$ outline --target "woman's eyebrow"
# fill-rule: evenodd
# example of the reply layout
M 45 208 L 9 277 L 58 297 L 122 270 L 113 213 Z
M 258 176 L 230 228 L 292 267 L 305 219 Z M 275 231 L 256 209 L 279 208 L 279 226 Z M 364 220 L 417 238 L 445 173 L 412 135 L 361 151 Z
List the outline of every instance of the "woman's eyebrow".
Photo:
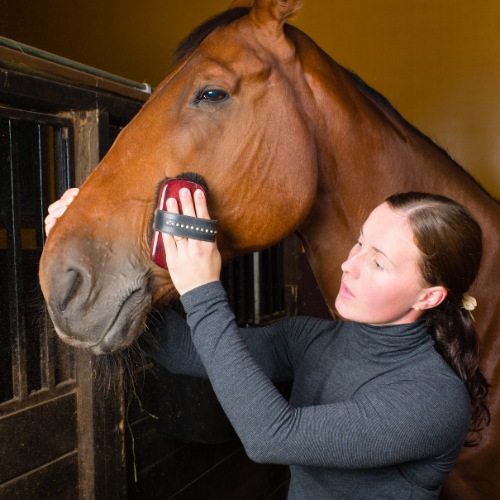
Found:
M 395 267 L 396 267 L 394 263 L 392 261 L 387 255 L 387 254 L 378 248 L 372 246 L 371 248 L 376 252 L 381 254 L 382 255 Z M 364 236 L 363 231 L 363 227 L 361 227 L 360 231 L 360 235 L 363 236 Z

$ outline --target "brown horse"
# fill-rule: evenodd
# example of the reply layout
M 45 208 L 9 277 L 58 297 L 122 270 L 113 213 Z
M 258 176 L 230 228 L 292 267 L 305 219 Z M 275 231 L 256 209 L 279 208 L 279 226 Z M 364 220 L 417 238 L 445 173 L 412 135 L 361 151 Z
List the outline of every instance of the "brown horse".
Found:
M 41 260 L 40 275 L 42 289 L 58 333 L 65 341 L 101 354 L 129 346 L 141 334 L 150 304 L 167 303 L 175 293 L 167 272 L 153 264 L 148 256 L 152 213 L 158 184 L 164 179 L 187 171 L 201 173 L 210 188 L 210 213 L 220 221 L 218 243 L 224 259 L 269 246 L 295 231 L 300 237 L 321 290 L 332 309 L 339 284 L 340 266 L 369 211 L 393 192 L 415 190 L 446 194 L 467 206 L 483 226 L 485 253 L 478 282 L 472 291 L 480 304 L 475 314 L 482 342 L 482 368 L 492 384 L 491 403 L 493 422 L 479 447 L 465 450 L 443 492 L 448 498 L 487 499 L 500 498 L 500 483 L 495 473 L 500 462 L 499 393 L 499 255 L 500 205 L 443 151 L 401 118 L 386 100 L 336 63 L 300 31 L 284 23 L 300 6 L 297 0 L 257 0 L 229 10 L 195 31 L 181 48 L 176 70 L 161 84 L 134 120 L 126 127 L 94 173 L 85 182 L 78 197 L 52 231 Z

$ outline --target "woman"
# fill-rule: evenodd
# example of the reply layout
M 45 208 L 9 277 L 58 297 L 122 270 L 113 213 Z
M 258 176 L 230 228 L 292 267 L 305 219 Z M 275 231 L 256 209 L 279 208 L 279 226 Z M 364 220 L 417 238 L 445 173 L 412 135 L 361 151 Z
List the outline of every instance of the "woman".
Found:
M 169 271 L 187 314 L 187 323 L 170 311 L 165 312 L 165 330 L 152 357 L 172 371 L 207 376 L 250 457 L 256 461 L 291 465 L 290 499 L 367 499 L 436 498 L 464 443 L 473 445 L 475 435 L 489 420 L 486 402 L 487 385 L 478 367 L 477 340 L 470 313 L 472 299 L 464 295 L 477 275 L 482 248 L 480 227 L 461 206 L 445 198 L 415 192 L 392 196 L 370 214 L 343 267 L 342 283 L 336 301 L 336 308 L 345 321 L 329 321 L 305 317 L 289 318 L 259 329 L 239 329 L 229 308 L 226 296 L 219 279 L 221 259 L 215 244 L 163 234 Z M 188 190 L 181 190 L 182 209 L 185 215 L 209 218 L 205 198 L 199 189 L 193 199 Z M 294 378 L 290 401 L 285 400 L 270 380 L 282 378 Z M 168 211 L 178 212 L 176 200 L 168 200 Z M 54 222 L 49 215 L 47 227 Z

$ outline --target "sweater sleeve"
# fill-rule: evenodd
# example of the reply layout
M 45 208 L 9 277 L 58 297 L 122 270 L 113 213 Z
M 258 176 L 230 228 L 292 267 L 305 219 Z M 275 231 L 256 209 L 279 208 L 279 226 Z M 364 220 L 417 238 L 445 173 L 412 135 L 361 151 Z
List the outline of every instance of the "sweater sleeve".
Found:
M 207 373 L 198 353 L 192 341 L 190 328 L 182 316 L 173 310 L 168 308 L 161 312 L 160 324 L 154 343 L 147 346 L 147 354 L 159 364 L 173 373 L 207 378 Z M 295 344 L 290 342 L 287 334 L 292 328 L 291 323 L 301 323 L 301 318 L 287 318 L 266 326 L 255 328 L 238 328 L 239 335 L 243 338 L 246 345 L 261 367 L 266 375 L 275 382 L 293 379 L 293 367 L 298 361 L 293 359 L 294 353 L 293 348 Z
M 429 400 L 430 394 L 436 391 L 425 382 L 403 381 L 399 384 L 388 385 L 379 390 L 343 402 L 305 407 L 293 407 L 280 394 L 248 348 L 237 327 L 223 288 L 219 282 L 213 282 L 191 291 L 181 296 L 194 343 L 217 396 L 251 459 L 261 462 L 347 468 L 371 468 L 435 456 L 455 446 L 459 450 L 463 443 L 464 426 L 449 426 L 449 412 L 456 409 L 434 404 L 436 399 Z

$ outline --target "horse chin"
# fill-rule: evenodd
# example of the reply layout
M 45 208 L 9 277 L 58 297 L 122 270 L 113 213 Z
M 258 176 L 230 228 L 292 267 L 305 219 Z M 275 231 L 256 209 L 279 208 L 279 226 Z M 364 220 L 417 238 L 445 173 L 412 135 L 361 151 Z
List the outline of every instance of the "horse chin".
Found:
M 144 331 L 146 319 L 146 315 L 142 315 L 133 319 L 131 323 L 124 324 L 122 328 L 117 327 L 112 329 L 107 332 L 98 344 L 89 347 L 90 352 L 95 355 L 109 354 L 126 349 L 135 342 L 142 333 Z
M 78 331 L 73 333 L 72 329 L 60 325 L 57 317 L 53 315 L 49 307 L 49 312 L 53 321 L 56 333 L 66 343 L 74 347 L 86 350 L 95 355 L 109 354 L 126 349 L 137 340 L 144 330 L 151 301 L 151 297 L 139 289 L 132 292 L 116 307 L 117 311 L 114 315 L 114 319 L 108 324 L 100 328 L 103 332 L 99 335 L 92 334 L 88 336 L 84 333 L 94 330 L 99 330 L 99 320 L 90 321 L 84 331 Z M 92 314 L 87 311 L 86 320 L 92 319 Z M 113 312 L 108 309 L 100 313 L 107 315 Z

